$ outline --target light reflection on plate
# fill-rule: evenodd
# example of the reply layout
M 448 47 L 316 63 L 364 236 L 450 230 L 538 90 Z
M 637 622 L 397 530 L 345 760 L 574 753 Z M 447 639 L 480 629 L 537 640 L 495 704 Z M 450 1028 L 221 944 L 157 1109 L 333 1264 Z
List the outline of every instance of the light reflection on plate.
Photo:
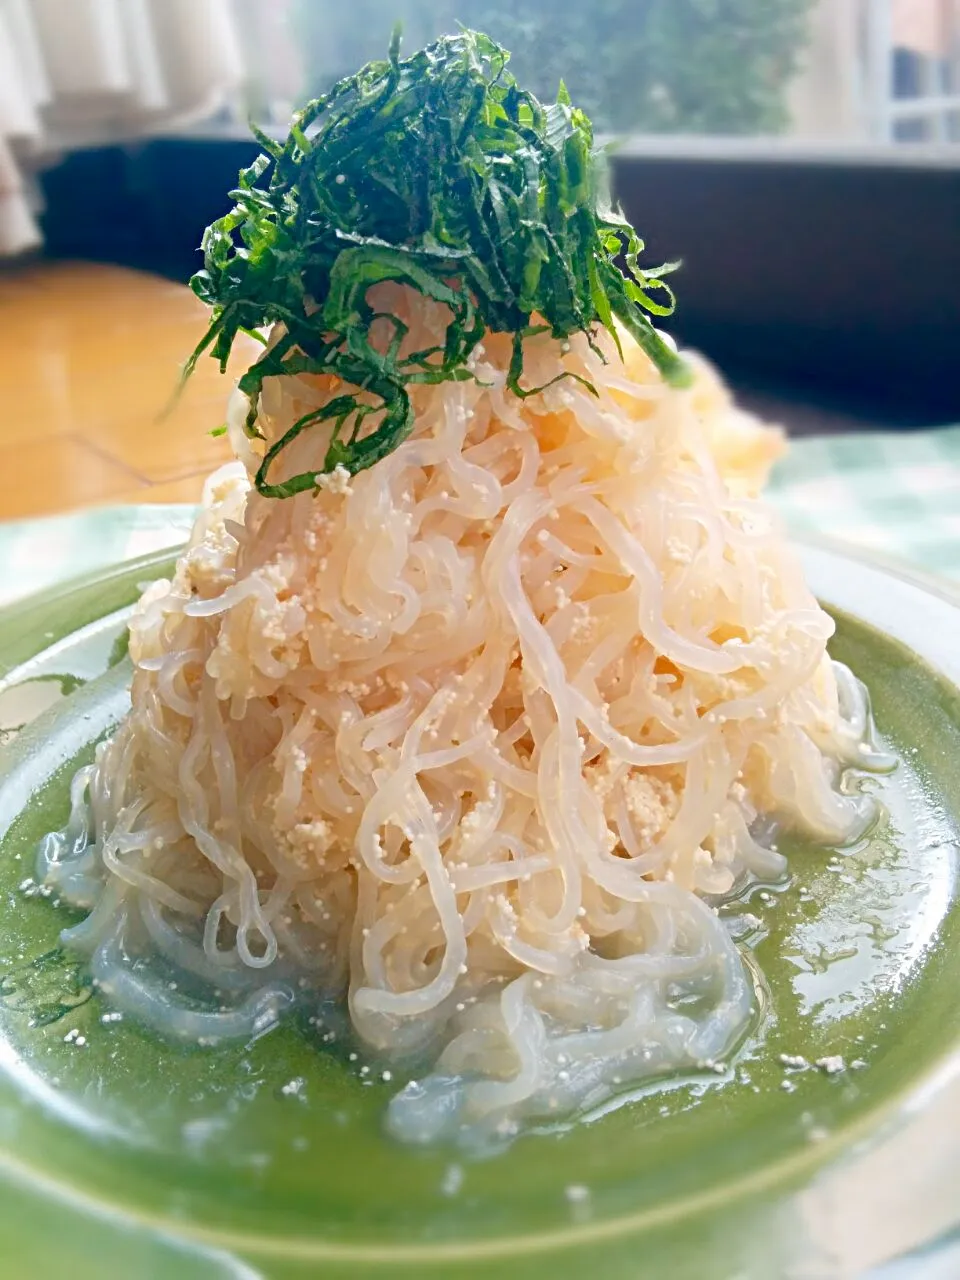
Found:
M 798 970 L 791 981 L 803 1009 L 823 1021 L 842 1019 L 884 994 L 895 995 L 910 978 L 934 940 L 957 890 L 957 832 L 906 760 L 902 760 L 892 776 L 869 780 L 887 812 L 876 829 L 854 847 L 837 854 L 826 870 L 806 886 L 805 900 L 818 902 L 819 910 L 811 920 L 800 920 L 787 938 L 786 954 Z

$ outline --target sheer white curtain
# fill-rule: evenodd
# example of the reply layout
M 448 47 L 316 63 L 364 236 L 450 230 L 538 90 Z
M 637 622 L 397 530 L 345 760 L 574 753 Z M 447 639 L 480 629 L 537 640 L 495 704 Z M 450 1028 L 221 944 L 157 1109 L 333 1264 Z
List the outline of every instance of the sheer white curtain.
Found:
M 856 141 L 864 138 L 865 128 L 860 79 L 862 32 L 864 6 L 873 0 L 817 0 L 811 11 L 807 45 L 801 57 L 801 69 L 789 92 L 793 136 L 812 142 Z
M 235 0 L 0 0 L 0 255 L 18 254 L 39 244 L 35 194 L 30 175 L 36 162 L 47 154 L 69 148 L 125 139 L 212 114 L 243 82 L 245 73 Z

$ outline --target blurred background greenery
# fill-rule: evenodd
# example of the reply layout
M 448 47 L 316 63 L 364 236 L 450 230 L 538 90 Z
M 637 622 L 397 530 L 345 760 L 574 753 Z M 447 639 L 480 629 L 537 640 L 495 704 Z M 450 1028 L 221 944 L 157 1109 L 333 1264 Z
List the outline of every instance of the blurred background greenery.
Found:
M 545 99 L 552 99 L 563 77 L 575 102 L 589 113 L 599 131 L 684 132 L 703 134 L 749 134 L 778 132 L 788 125 L 787 88 L 803 54 L 812 0 L 559 0 L 432 0 L 354 0 L 338 6 L 317 5 L 313 0 L 296 0 L 294 19 L 306 56 L 309 95 L 317 94 L 367 60 L 384 56 L 393 23 L 402 21 L 406 46 L 412 50 L 461 23 L 484 30 L 513 52 L 511 66 L 519 81 Z

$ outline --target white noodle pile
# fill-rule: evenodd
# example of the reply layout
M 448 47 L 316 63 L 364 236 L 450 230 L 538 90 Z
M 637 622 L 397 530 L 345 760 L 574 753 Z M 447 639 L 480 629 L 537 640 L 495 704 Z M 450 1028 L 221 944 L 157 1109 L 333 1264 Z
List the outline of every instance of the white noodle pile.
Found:
M 354 1032 L 368 1047 L 399 1062 L 417 1054 L 433 1068 L 392 1101 L 390 1127 L 408 1140 L 514 1132 L 519 1121 L 594 1105 L 625 1084 L 726 1054 L 750 1023 L 754 987 L 712 904 L 750 878 L 782 879 L 785 859 L 769 845 L 773 817 L 833 843 L 855 836 L 872 817 L 867 798 L 838 788 L 843 765 L 867 761 L 868 711 L 862 687 L 825 656 L 832 625 L 811 595 L 770 511 L 753 497 L 780 440 L 737 411 L 706 365 L 691 392 L 667 388 L 639 349 L 628 344 L 625 363 L 603 337 L 607 365 L 579 338 L 563 348 L 544 334 L 526 342 L 525 385 L 545 384 L 562 365 L 594 382 L 598 395 L 569 379 L 523 401 L 504 390 L 509 341 L 491 335 L 475 361 L 476 381 L 417 388 L 415 434 L 367 473 L 324 477 L 320 492 L 277 501 L 258 496 L 247 479 L 259 456 L 237 428 L 247 406 L 234 400 L 230 432 L 241 459 L 209 478 L 201 515 L 172 580 L 147 589 L 131 622 L 132 712 L 75 782 L 71 824 L 40 851 L 44 878 L 92 914 L 65 939 L 87 953 L 110 998 L 165 1031 L 203 1042 L 264 1030 L 294 998 L 347 995 Z M 316 377 L 268 382 L 259 422 L 268 443 L 336 390 Z M 442 317 L 419 296 L 385 284 L 374 309 L 402 313 L 414 348 L 434 343 Z M 313 427 L 277 463 L 288 474 L 321 465 L 326 437 Z M 156 959 L 220 1001 L 219 1009 L 176 997 L 154 972 Z

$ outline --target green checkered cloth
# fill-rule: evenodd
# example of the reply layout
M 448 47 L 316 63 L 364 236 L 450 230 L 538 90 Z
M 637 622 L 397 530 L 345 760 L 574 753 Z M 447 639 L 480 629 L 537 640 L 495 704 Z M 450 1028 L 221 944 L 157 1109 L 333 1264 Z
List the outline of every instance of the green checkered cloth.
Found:
M 863 434 L 798 440 L 777 467 L 768 492 L 794 534 L 815 533 L 911 562 L 930 571 L 960 578 L 960 430 L 960 426 L 924 432 Z M 183 542 L 189 533 L 195 507 L 145 505 L 94 509 L 61 516 L 0 525 L 0 602 L 8 601 L 78 575 Z
M 767 494 L 784 515 L 791 532 L 800 536 L 814 533 L 911 563 L 930 572 L 960 578 L 960 425 L 936 430 L 905 433 L 867 433 L 796 441 L 776 469 Z

